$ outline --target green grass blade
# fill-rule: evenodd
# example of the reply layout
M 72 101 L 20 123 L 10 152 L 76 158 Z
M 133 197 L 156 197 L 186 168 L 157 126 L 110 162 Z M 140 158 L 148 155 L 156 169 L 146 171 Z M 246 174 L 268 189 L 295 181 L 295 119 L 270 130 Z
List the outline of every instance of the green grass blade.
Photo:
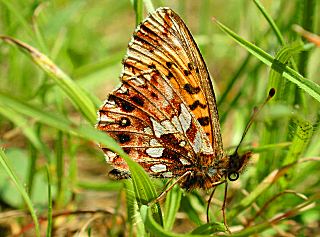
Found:
M 7 106 L 1 105 L 0 106 L 0 114 L 16 125 L 16 127 L 20 128 L 22 132 L 28 139 L 35 148 L 42 152 L 47 156 L 45 157 L 50 157 L 50 153 L 48 149 L 38 136 L 36 131 L 35 130 L 31 125 L 30 127 L 30 122 L 18 113 Z
M 0 92 L 0 104 L 3 106 L 11 108 L 13 110 L 23 114 L 31 117 L 42 123 L 53 127 L 63 131 L 67 131 L 71 128 L 72 123 L 64 117 L 56 114 L 46 112 L 41 109 L 31 106 L 24 102 L 5 94 L 4 94 Z
M 260 2 L 259 0 L 254 0 L 254 2 L 260 11 L 266 19 L 271 27 L 273 31 L 274 31 L 277 38 L 281 45 L 284 45 L 285 43 L 284 39 L 279 29 L 275 23 L 272 18 L 267 12 L 263 6 Z
M 154 186 L 149 177 L 140 165 L 139 165 L 130 159 L 125 153 L 121 152 L 121 156 L 125 159 L 129 167 L 131 175 L 133 182 L 134 189 L 138 202 L 143 204 L 147 204 L 151 201 L 155 199 L 157 196 L 156 190 L 155 190 Z
M 64 156 L 63 158 L 64 150 L 64 139 L 63 132 L 61 131 L 57 131 L 56 139 L 55 144 L 55 163 L 56 169 L 55 171 L 57 179 L 56 183 L 57 181 L 56 187 L 57 185 L 56 202 L 54 206 L 59 207 L 63 206 L 64 198 L 64 187 L 63 187 L 65 175 Z
M 317 2 L 319 5 L 319 1 L 315 0 L 301 0 L 303 1 L 299 1 L 299 7 L 297 8 L 298 14 L 300 17 L 300 26 L 304 29 L 311 32 L 314 32 L 316 23 L 317 23 L 317 18 L 315 17 L 319 14 L 315 13 L 317 12 Z M 310 52 L 306 51 L 300 54 L 298 68 L 301 75 L 306 76 L 308 63 L 310 56 Z
M 109 67 L 120 62 L 123 56 L 123 52 L 122 51 L 111 57 L 106 57 L 102 59 L 101 59 L 97 62 L 87 64 L 76 69 L 74 71 L 72 75 L 72 77 L 76 79 L 80 79 L 89 75 L 93 73 L 97 73 L 99 71 Z
M 290 95 L 293 95 L 294 93 L 292 86 L 288 85 L 288 81 L 283 79 L 283 74 L 282 76 L 281 69 L 276 69 L 276 64 L 272 64 L 274 65 L 270 68 L 272 69 L 269 76 L 269 88 L 275 88 L 276 90 L 276 94 L 274 99 L 273 97 L 273 101 L 280 101 L 291 104 L 290 102 L 293 98 L 290 101 Z M 299 42 L 291 45 L 288 45 L 281 48 L 277 53 L 275 57 L 275 59 L 281 63 L 282 65 L 286 65 L 292 57 L 300 52 L 304 49 L 302 44 Z
M 250 42 L 242 38 L 234 32 L 220 22 L 218 20 L 214 19 L 215 23 L 219 26 L 219 28 L 233 39 L 238 43 L 245 48 L 252 54 L 264 63 L 269 66 L 271 66 L 273 62 L 274 58 L 270 55 L 260 48 L 256 46 Z
M 135 12 L 136 18 L 136 26 L 140 24 L 142 21 L 144 17 L 143 16 L 143 1 L 141 0 L 133 0 L 133 4 Z
M 181 188 L 177 185 L 175 185 L 169 192 L 166 197 L 165 205 L 164 222 L 164 229 L 167 230 L 171 230 L 174 224 L 176 217 L 176 215 L 179 209 L 181 200 L 182 192 Z
M 282 72 L 281 74 L 281 69 L 277 68 L 277 65 L 286 65 L 292 57 L 303 49 L 303 45 L 300 43 L 295 43 L 291 45 L 287 45 L 283 47 L 277 52 L 275 56 L 275 60 L 271 67 L 268 84 L 268 88 L 275 88 L 276 93 L 274 97 L 269 103 L 274 105 L 280 103 L 284 105 L 289 105 L 293 104 L 295 91 L 296 86 L 289 81 L 284 78 Z M 283 113 L 280 119 L 269 119 L 266 125 L 267 126 L 263 131 L 261 141 L 262 144 L 266 144 L 277 143 L 287 140 L 287 136 L 289 132 L 288 126 L 290 119 L 292 115 L 291 111 L 287 114 Z M 268 173 L 282 165 L 281 161 L 284 157 L 283 150 L 276 150 L 268 152 L 262 153 L 256 167 L 256 172 L 260 176 L 259 180 L 263 179 Z M 269 161 L 270 157 L 278 157 L 278 159 L 274 160 L 270 165 Z
M 133 227 L 135 227 L 135 231 L 138 237 L 139 236 L 146 236 L 146 232 L 145 227 L 140 214 L 137 200 L 135 196 L 135 192 L 132 180 L 127 180 L 125 181 L 126 201 L 127 215 L 127 219 L 129 226 L 131 235 L 129 236 L 133 236 Z
M 0 106 L 1 104 L 27 116 L 29 116 L 35 119 L 39 122 L 57 129 L 67 133 L 68 134 L 79 136 L 91 141 L 96 141 L 102 144 L 106 145 L 106 147 L 112 150 L 117 153 L 125 154 L 120 147 L 113 139 L 109 137 L 105 134 L 99 131 L 92 127 L 83 126 L 79 127 L 74 123 L 68 120 L 64 117 L 56 114 L 50 113 L 29 105 L 17 99 L 13 98 L 8 95 L 2 94 L 0 91 Z
M 48 205 L 47 222 L 47 231 L 46 235 L 47 237 L 51 237 L 52 233 L 52 194 L 51 187 L 52 183 L 51 180 L 51 176 L 48 165 L 47 167 L 46 165 L 47 180 L 48 182 Z
M 181 208 L 187 215 L 190 221 L 194 222 L 197 225 L 202 225 L 202 221 L 198 213 L 198 210 L 194 207 L 193 202 L 194 204 L 194 197 L 190 195 L 186 196 L 183 196 L 181 200 L 181 205 L 180 203 Z
M 139 205 L 143 204 L 145 205 L 149 203 L 158 197 L 155 187 L 150 178 L 146 173 L 142 167 L 131 159 L 128 155 L 122 151 L 118 153 L 125 160 L 129 167 L 131 175 L 134 190 L 136 199 L 137 199 Z M 162 215 L 161 211 L 160 206 L 157 202 L 155 204 L 151 206 L 151 211 L 152 209 L 153 216 L 157 221 L 158 223 L 163 224 Z
M 284 148 L 284 149 L 291 146 L 292 143 L 290 142 L 281 142 L 283 143 L 270 144 L 266 145 L 262 145 L 258 147 L 254 147 L 246 149 L 249 151 L 249 150 L 253 152 L 254 153 L 259 153 L 267 151 L 271 151 L 271 150 Z
M 77 188 L 82 189 L 100 191 L 106 192 L 111 191 L 120 191 L 123 187 L 123 183 L 122 183 L 118 181 L 97 182 L 90 182 L 82 181 L 78 181 L 76 185 Z
M 29 210 L 34 223 L 36 236 L 39 237 L 40 237 L 40 229 L 38 219 L 32 203 L 23 185 L 18 178 L 11 166 L 2 148 L 0 148 L 0 163 L 3 167 L 7 174 L 10 178 L 14 184 L 21 195 L 27 206 Z
M 254 0 L 254 2 L 260 11 L 266 19 L 270 26 L 272 30 L 275 34 L 280 44 L 280 45 L 284 46 L 285 45 L 285 41 L 283 36 L 282 36 L 281 32 L 272 18 L 267 12 L 259 0 Z M 295 62 L 292 57 L 290 60 L 292 66 L 296 71 L 297 69 L 297 67 Z
M 265 64 L 270 67 L 272 67 L 282 73 L 283 77 L 287 79 L 295 84 L 319 102 L 320 102 L 320 86 L 317 84 L 305 78 L 297 72 L 291 68 L 277 61 L 269 54 L 260 48 L 249 42 L 245 40 L 232 31 L 224 25 L 216 20 L 215 21 L 221 29 L 238 43 L 245 48 L 252 54 Z
M 167 237 L 201 237 L 212 236 L 212 234 L 196 235 L 198 234 L 181 234 L 175 233 L 171 231 L 167 231 L 154 220 L 151 213 L 150 207 L 143 205 L 142 205 L 140 209 L 143 221 L 144 221 L 146 229 L 147 229 L 153 234 L 156 236 Z
M 202 235 L 215 233 L 220 232 L 225 232 L 226 230 L 226 229 L 223 223 L 217 222 L 210 222 L 212 223 L 207 223 L 198 227 L 192 231 L 192 234 L 200 234 Z
M 46 42 L 42 33 L 39 27 L 38 22 L 38 17 L 41 12 L 44 8 L 45 7 L 45 3 L 41 4 L 40 3 L 36 9 L 35 8 L 34 14 L 32 17 L 32 27 L 35 37 L 36 38 L 39 45 L 40 50 L 46 54 L 47 56 L 48 54 L 48 48 L 46 44 Z
M 284 159 L 282 164 L 285 165 L 292 163 L 297 161 L 306 149 L 312 137 L 313 132 L 313 128 L 312 124 L 308 121 L 305 121 L 301 119 L 296 119 L 295 123 L 295 127 L 296 127 L 292 141 L 292 144 L 285 158 Z M 288 171 L 282 183 L 285 187 L 288 186 L 288 181 L 289 183 L 295 173 L 294 169 L 293 170 Z
M 94 124 L 96 120 L 96 109 L 92 101 L 82 89 L 67 75 L 58 67 L 45 55 L 39 52 L 38 50 L 23 42 L 13 38 L 5 36 L 0 36 L 0 39 L 4 40 L 17 46 L 21 50 L 25 53 L 44 71 L 52 78 L 53 78 L 55 82 L 68 96 L 71 101 L 78 109 L 90 123 Z

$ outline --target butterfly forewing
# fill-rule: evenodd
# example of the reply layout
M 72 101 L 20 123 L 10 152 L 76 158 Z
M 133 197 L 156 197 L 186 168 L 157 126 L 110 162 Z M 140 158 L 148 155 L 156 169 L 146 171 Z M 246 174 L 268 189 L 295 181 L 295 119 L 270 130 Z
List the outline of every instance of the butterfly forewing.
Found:
M 170 9 L 166 8 L 160 8 L 149 16 L 144 22 L 139 25 L 128 47 L 127 55 L 123 61 L 123 71 L 121 77 L 122 85 L 116 90 L 111 93 L 99 112 L 99 117 L 98 129 L 105 131 L 120 143 L 124 150 L 148 172 L 154 176 L 169 177 L 180 176 L 188 170 L 210 165 L 223 157 L 223 149 L 221 140 L 220 129 L 214 94 L 208 71 L 201 55 L 189 31 L 179 16 Z M 104 149 L 110 163 L 116 168 L 123 171 L 129 170 L 124 160 L 111 151 Z

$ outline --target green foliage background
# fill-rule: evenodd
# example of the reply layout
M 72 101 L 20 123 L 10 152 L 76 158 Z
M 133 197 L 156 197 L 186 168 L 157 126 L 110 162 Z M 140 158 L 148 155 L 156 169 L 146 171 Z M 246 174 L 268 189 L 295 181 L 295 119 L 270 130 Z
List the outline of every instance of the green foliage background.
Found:
M 225 148 L 231 152 L 239 141 L 253 108 L 263 102 L 270 88 L 276 88 L 276 96 L 263 110 L 246 137 L 242 151 L 252 150 L 256 153 L 249 166 L 238 181 L 229 184 L 227 214 L 228 223 L 233 236 L 275 236 L 287 234 L 298 236 L 313 236 L 319 232 L 320 217 L 319 203 L 320 169 L 319 103 L 320 49 L 303 38 L 292 27 L 298 25 L 309 31 L 319 35 L 319 2 L 315 0 L 287 1 L 225 1 L 221 0 L 183 1 L 118 1 L 114 0 L 98 1 L 40 1 L 0 0 L 0 142 L 1 146 L 0 187 L 0 236 L 23 233 L 27 236 L 65 236 L 72 234 L 82 234 L 86 236 L 145 236 L 210 236 L 224 229 L 220 208 L 225 194 L 222 186 L 217 189 L 211 208 L 211 224 L 205 224 L 207 193 L 202 191 L 187 193 L 176 187 L 168 194 L 163 204 L 150 207 L 136 200 L 151 200 L 161 192 L 164 181 L 150 180 L 140 167 L 128 159 L 133 179 L 125 182 L 108 180 L 107 174 L 111 167 L 104 162 L 103 154 L 95 144 L 103 143 L 111 149 L 125 156 L 117 144 L 106 136 L 95 130 L 96 111 L 113 88 L 118 85 L 122 59 L 135 26 L 145 17 L 147 12 L 161 6 L 171 7 L 184 19 L 200 47 L 214 81 Z

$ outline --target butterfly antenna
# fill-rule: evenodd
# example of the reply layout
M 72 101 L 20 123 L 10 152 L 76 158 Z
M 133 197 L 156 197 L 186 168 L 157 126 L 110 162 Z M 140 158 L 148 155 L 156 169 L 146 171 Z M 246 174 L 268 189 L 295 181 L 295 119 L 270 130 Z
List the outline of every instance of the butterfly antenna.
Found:
M 259 113 L 265 105 L 275 94 L 275 90 L 274 88 L 270 88 L 268 96 L 262 105 L 259 106 L 261 107 L 255 107 L 253 111 L 253 113 L 248 123 L 247 124 L 240 141 L 238 145 L 235 150 L 234 154 L 237 154 L 238 152 L 238 150 L 244 139 L 247 133 L 253 122 L 256 118 Z

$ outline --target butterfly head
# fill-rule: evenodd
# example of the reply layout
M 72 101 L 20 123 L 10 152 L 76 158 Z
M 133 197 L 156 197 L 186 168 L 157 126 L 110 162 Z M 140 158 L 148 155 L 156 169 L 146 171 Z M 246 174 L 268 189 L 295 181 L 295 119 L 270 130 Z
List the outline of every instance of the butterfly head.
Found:
M 250 151 L 240 155 L 239 156 L 238 152 L 236 152 L 229 156 L 229 162 L 228 167 L 225 174 L 228 178 L 230 181 L 234 181 L 238 179 L 239 178 L 239 174 L 244 170 L 248 163 L 251 156 L 252 156 L 252 152 Z

